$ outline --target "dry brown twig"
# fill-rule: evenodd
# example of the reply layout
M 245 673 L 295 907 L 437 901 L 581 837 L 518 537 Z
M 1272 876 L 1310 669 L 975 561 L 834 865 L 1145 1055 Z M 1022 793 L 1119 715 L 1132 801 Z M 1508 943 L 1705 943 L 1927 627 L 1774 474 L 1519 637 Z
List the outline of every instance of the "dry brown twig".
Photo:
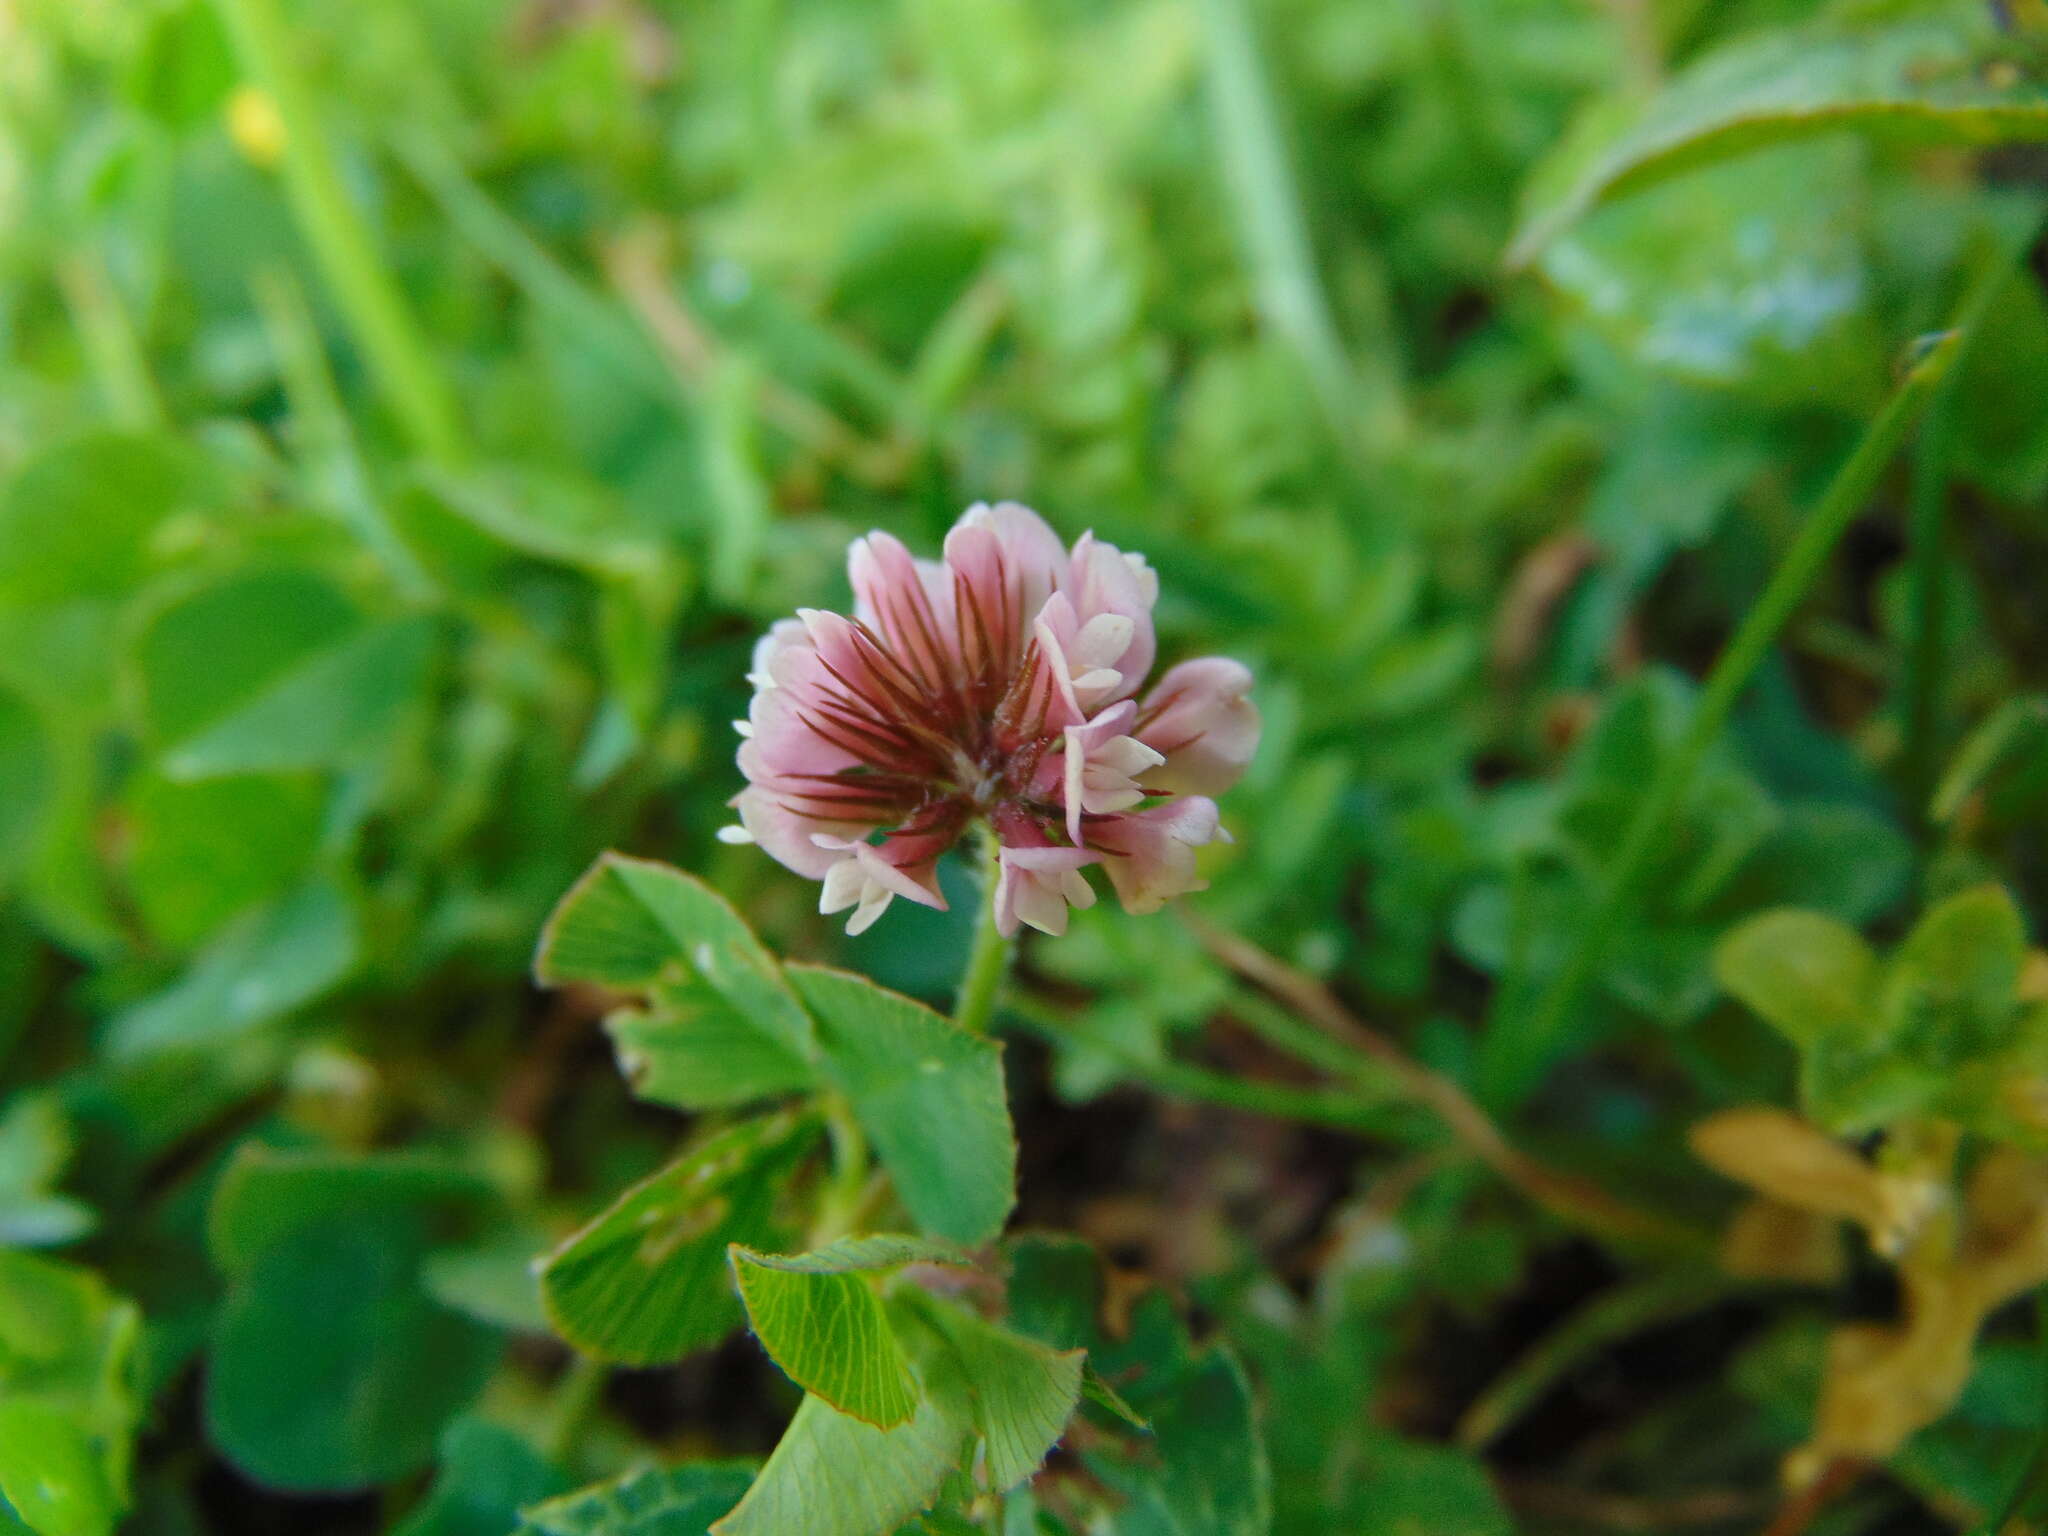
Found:
M 1720 1526 L 1765 1515 L 1772 1509 L 1768 1496 L 1731 1489 L 1706 1489 L 1659 1499 L 1534 1480 L 1503 1480 L 1501 1490 L 1510 1506 L 1529 1515 L 1632 1532 L 1685 1529 L 1702 1526 Z
M 1851 1489 L 1870 1470 L 1867 1463 L 1848 1458 L 1839 1458 L 1829 1464 L 1820 1475 L 1795 1494 L 1782 1508 L 1762 1536 L 1802 1536 L 1833 1500 Z
M 1542 1206 L 1570 1222 L 1620 1240 L 1682 1251 L 1694 1257 L 1712 1254 L 1714 1244 L 1684 1225 L 1627 1204 L 1588 1180 L 1552 1168 L 1510 1143 L 1492 1119 L 1456 1082 L 1410 1058 L 1397 1044 L 1360 1020 L 1321 983 L 1240 936 L 1217 926 L 1183 904 L 1180 917 L 1204 948 L 1230 969 L 1267 991 L 1326 1034 L 1383 1068 L 1409 1097 L 1432 1112 L 1468 1152 Z
M 1532 662 L 1544 642 L 1558 609 L 1577 583 L 1603 556 L 1599 545 L 1586 534 L 1575 532 L 1553 536 L 1535 547 L 1519 562 L 1499 603 L 1492 630 L 1490 648 L 1493 670 L 1506 678 L 1518 675 Z

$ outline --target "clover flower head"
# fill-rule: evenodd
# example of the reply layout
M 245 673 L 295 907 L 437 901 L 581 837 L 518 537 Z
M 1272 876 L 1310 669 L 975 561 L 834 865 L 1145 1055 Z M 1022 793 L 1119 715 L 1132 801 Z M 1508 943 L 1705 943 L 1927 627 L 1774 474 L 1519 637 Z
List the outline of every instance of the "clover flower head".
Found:
M 1240 777 L 1261 730 L 1247 669 L 1214 657 L 1175 665 L 1140 699 L 1157 650 L 1152 615 L 1159 581 L 1143 559 L 1085 535 L 1069 549 L 1032 510 L 1009 503 L 971 507 L 947 536 L 941 561 L 916 560 L 897 538 L 873 532 L 850 547 L 853 616 L 806 609 L 774 625 L 757 646 L 750 678 L 755 690 L 737 761 L 748 785 L 734 800 L 741 822 L 730 839 L 753 841 L 790 869 L 823 882 L 821 911 L 852 910 L 848 932 L 864 931 L 897 896 L 943 910 L 935 863 L 973 825 L 990 826 L 999 844 L 995 916 L 1005 935 L 1022 924 L 1060 934 L 1070 909 L 1096 900 L 1084 870 L 1100 865 L 1127 911 L 1146 912 L 1200 886 L 1194 849 L 1222 837 L 1214 798 Z

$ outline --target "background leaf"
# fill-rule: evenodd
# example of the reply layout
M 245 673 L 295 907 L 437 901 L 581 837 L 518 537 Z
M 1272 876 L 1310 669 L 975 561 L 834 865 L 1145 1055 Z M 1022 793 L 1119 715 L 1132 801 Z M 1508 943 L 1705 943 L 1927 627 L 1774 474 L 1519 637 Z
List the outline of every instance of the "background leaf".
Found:
M 431 1461 L 444 1426 L 473 1399 L 498 1362 L 501 1335 L 432 1301 L 420 1282 L 420 1262 L 437 1233 L 488 1190 L 448 1169 L 399 1159 L 245 1156 L 217 1189 L 208 1222 L 215 1256 L 231 1282 L 215 1324 L 204 1402 L 210 1432 L 241 1469 L 266 1485 L 311 1491 L 365 1488 L 418 1469 Z
M 12 601 L 36 604 L 119 596 L 133 589 L 152 562 L 151 540 L 166 521 L 184 511 L 204 512 L 219 507 L 226 494 L 224 478 L 202 453 L 174 438 L 98 431 L 84 433 L 51 447 L 20 468 L 0 496 L 0 594 Z
M 1854 128 L 1928 142 L 1990 143 L 2048 138 L 2048 94 L 2034 83 L 1989 84 L 1973 66 L 1988 53 L 1986 18 L 1972 8 L 1955 6 L 1941 19 L 1848 32 L 1766 32 L 1731 44 L 1697 61 L 1634 115 L 1588 129 L 1555 163 L 1543 168 L 1510 250 L 1510 260 L 1525 261 L 1596 202 L 1703 163 L 1787 138 Z
M 1877 961 L 1856 931 L 1818 913 L 1785 910 L 1758 915 L 1727 935 L 1715 950 L 1715 971 L 1719 983 L 1797 1042 L 1812 1043 L 1831 1031 L 1875 1028 Z
M 108 1026 L 108 1049 L 118 1057 L 137 1057 L 160 1052 L 206 1048 L 287 1014 L 321 997 L 345 978 L 357 963 L 359 938 L 355 915 L 346 897 L 331 885 L 318 881 L 247 915 L 220 933 L 177 982 L 118 1014 Z
M 0 1495 L 34 1530 L 85 1535 L 112 1530 L 128 1506 L 133 1441 L 142 1413 L 136 1353 L 141 1319 L 133 1303 L 117 1297 L 91 1272 L 0 1248 Z
M 58 1410 L 34 1401 L 0 1401 L 0 1493 L 29 1529 L 43 1536 L 102 1536 L 115 1528 L 121 1504 L 84 1429 Z
M 503 1536 L 520 1522 L 520 1510 L 562 1493 L 566 1479 L 515 1432 L 481 1418 L 466 1416 L 451 1423 L 441 1438 L 435 1483 L 413 1511 L 394 1527 L 394 1536 Z
M 0 783 L 7 786 L 4 808 L 0 808 L 0 880 L 10 876 L 34 847 L 54 794 L 55 758 L 40 720 L 30 704 L 10 689 L 0 688 Z
M 369 626 L 273 675 L 259 691 L 254 691 L 166 751 L 164 769 L 173 778 L 198 779 L 230 774 L 288 771 L 351 764 L 373 756 L 423 691 L 435 641 L 436 624 L 422 617 Z

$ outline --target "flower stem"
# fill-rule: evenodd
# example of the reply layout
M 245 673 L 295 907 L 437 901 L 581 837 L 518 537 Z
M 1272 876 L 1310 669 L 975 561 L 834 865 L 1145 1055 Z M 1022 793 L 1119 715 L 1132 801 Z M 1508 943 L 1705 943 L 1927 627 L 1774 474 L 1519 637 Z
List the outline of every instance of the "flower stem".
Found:
M 586 1427 L 598 1408 L 612 1369 L 607 1363 L 579 1353 L 574 1357 L 553 1386 L 546 1405 L 546 1420 L 541 1436 L 543 1450 L 550 1460 L 563 1464 L 572 1457 Z
M 961 1028 L 971 1034 L 986 1034 L 1005 975 L 1013 944 L 997 930 L 995 911 L 998 845 L 993 835 L 984 835 L 982 879 L 983 890 L 977 926 L 959 990 L 954 1019 Z
M 1172 1100 L 1214 1104 L 1227 1108 L 1343 1130 L 1369 1133 L 1383 1130 L 1387 1119 L 1385 1102 L 1348 1088 L 1303 1087 L 1236 1077 L 1166 1057 L 1148 1056 L 1078 1030 L 1067 1012 L 1027 997 L 1014 1004 L 1014 1015 L 1027 1031 L 1051 1043 L 1081 1043 L 1112 1058 L 1127 1077 Z
M 846 1099 L 834 1091 L 821 1096 L 820 1102 L 832 1145 L 832 1173 L 808 1235 L 808 1246 L 816 1250 L 853 1231 L 867 1202 L 870 1157 L 867 1140 Z

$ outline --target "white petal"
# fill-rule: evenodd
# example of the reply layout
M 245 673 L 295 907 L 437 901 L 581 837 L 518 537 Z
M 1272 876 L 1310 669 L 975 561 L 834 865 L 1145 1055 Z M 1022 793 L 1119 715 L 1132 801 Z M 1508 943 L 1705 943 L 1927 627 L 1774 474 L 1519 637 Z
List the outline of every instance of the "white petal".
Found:
M 1091 668 L 1112 665 L 1128 650 L 1135 632 L 1135 623 L 1129 616 L 1115 613 L 1101 613 L 1088 620 L 1078 632 L 1071 648 L 1072 659 L 1080 665 Z
M 734 824 L 720 827 L 715 834 L 719 842 L 730 845 L 752 844 L 754 840 L 752 835 L 743 825 Z
M 893 900 L 893 893 L 877 885 L 869 884 L 864 887 L 861 899 L 845 930 L 849 936 L 856 936 L 864 932 L 875 923 Z
M 1015 892 L 1015 911 L 1023 922 L 1042 932 L 1055 936 L 1063 934 L 1067 926 L 1067 903 L 1057 890 L 1049 887 L 1036 873 L 1022 875 Z
M 1156 603 L 1159 591 L 1159 577 L 1142 554 L 1125 551 L 1122 557 L 1132 570 L 1138 582 L 1141 594 L 1148 608 Z
M 868 882 L 856 859 L 848 858 L 833 865 L 823 878 L 819 910 L 827 915 L 842 910 L 861 900 Z
M 1064 778 L 1069 839 L 1078 844 L 1081 839 L 1081 815 L 1086 806 L 1087 793 L 1085 787 L 1086 765 L 1085 756 L 1079 741 L 1080 728 L 1069 726 L 1065 733 L 1064 756 L 1065 761 Z
M 1083 810 L 1095 814 L 1109 814 L 1124 811 L 1140 804 L 1145 798 L 1143 790 L 1129 783 L 1128 779 L 1121 779 L 1115 783 L 1088 787 L 1082 797 Z
M 1095 753 L 1096 760 L 1129 778 L 1134 778 L 1149 769 L 1165 762 L 1165 756 L 1131 736 L 1120 736 L 1107 743 Z

